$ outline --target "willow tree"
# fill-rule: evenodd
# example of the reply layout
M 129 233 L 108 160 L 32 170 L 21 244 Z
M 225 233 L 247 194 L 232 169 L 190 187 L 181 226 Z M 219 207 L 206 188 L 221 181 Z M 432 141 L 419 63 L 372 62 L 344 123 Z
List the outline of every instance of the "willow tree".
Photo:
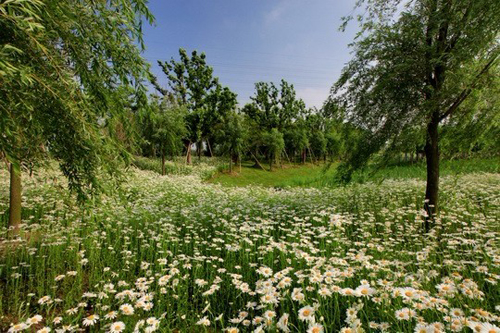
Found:
M 138 45 L 142 45 L 141 23 L 144 18 L 152 24 L 153 18 L 146 6 L 146 0 L 114 0 L 102 1 L 70 0 L 66 1 L 52 0 L 14 0 L 0 2 L 0 134 L 0 153 L 10 164 L 11 183 L 10 226 L 17 232 L 21 221 L 21 170 L 26 164 L 44 160 L 49 155 L 58 161 L 62 171 L 68 179 L 70 189 L 78 193 L 80 199 L 99 190 L 97 169 L 115 159 L 116 146 L 102 128 L 103 121 L 122 111 L 116 105 L 118 87 L 129 86 L 134 88 L 136 98 L 140 102 L 145 100 L 145 90 L 141 82 L 148 72 L 147 63 L 142 59 Z
M 393 143 L 403 133 L 409 129 L 422 128 L 426 134 L 425 152 L 427 167 L 427 183 L 425 196 L 426 230 L 430 229 L 432 220 L 438 211 L 439 165 L 439 134 L 440 124 L 464 111 L 462 105 L 475 90 L 488 89 L 488 82 L 493 68 L 498 65 L 500 50 L 498 43 L 500 28 L 500 2 L 487 0 L 418 0 L 403 4 L 400 0 L 367 0 L 358 2 L 358 6 L 365 6 L 365 14 L 358 17 L 361 29 L 353 43 L 354 57 L 345 67 L 341 77 L 332 89 L 332 99 L 344 108 L 349 121 L 365 131 L 363 143 L 351 152 L 348 161 L 340 167 L 340 172 L 348 179 L 353 170 L 363 166 L 373 153 Z

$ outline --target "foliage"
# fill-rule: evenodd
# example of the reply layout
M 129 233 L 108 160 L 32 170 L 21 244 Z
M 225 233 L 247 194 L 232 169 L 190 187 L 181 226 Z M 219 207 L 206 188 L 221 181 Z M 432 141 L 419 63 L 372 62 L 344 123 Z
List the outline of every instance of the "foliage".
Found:
M 99 167 L 108 165 L 115 161 L 117 145 L 102 132 L 100 121 L 123 112 L 122 108 L 112 109 L 119 86 L 132 86 L 138 102 L 145 102 L 145 90 L 141 82 L 148 72 L 148 66 L 141 56 L 136 42 L 142 43 L 141 26 L 143 17 L 151 23 L 153 19 L 143 0 L 77 1 L 36 0 L 30 1 L 12 0 L 0 2 L 0 133 L 0 149 L 7 160 L 16 163 L 30 163 L 39 161 L 49 153 L 59 161 L 63 173 L 68 177 L 70 186 L 82 196 L 95 191 L 98 185 L 96 171 Z
M 234 156 L 241 160 L 242 155 L 246 150 L 248 134 L 242 115 L 235 112 L 231 112 L 227 114 L 222 127 L 217 134 L 217 142 L 220 142 L 219 146 L 222 154 L 230 157 L 231 160 Z
M 207 64 L 205 53 L 199 54 L 196 50 L 192 52 L 190 58 L 185 49 L 179 49 L 180 60 L 176 62 L 173 58 L 168 62 L 157 61 L 168 79 L 170 90 L 160 87 L 155 79 L 152 81 L 156 88 L 162 95 L 169 98 L 172 97 L 179 105 L 183 105 L 187 107 L 186 121 L 188 130 L 187 140 L 192 143 L 197 142 L 201 150 L 201 142 L 209 136 L 213 135 L 212 130 L 221 120 L 225 118 L 226 114 L 234 109 L 236 105 L 236 94 L 232 92 L 226 87 L 223 88 L 219 83 L 217 78 L 213 77 L 213 68 Z
M 287 129 L 284 133 L 285 146 L 286 150 L 289 155 L 294 156 L 303 152 L 309 145 L 309 141 L 307 133 L 307 129 L 302 121 L 299 120 Z
M 273 162 L 280 160 L 282 152 L 285 146 L 284 140 L 283 138 L 283 134 L 279 132 L 275 127 L 269 131 L 262 133 L 262 142 L 265 147 L 267 147 L 267 151 L 270 169 L 272 169 Z
M 365 164 L 369 156 L 378 150 L 399 143 L 408 132 L 429 131 L 429 123 L 434 127 L 451 116 L 468 111 L 462 104 L 474 91 L 487 89 L 491 78 L 488 74 L 496 66 L 499 53 L 497 42 L 500 24 L 500 6 L 498 2 L 484 1 L 419 1 L 408 3 L 400 12 L 396 10 L 399 1 L 369 1 L 362 2 L 366 4 L 367 15 L 360 18 L 361 31 L 353 43 L 355 56 L 344 69 L 341 77 L 332 90 L 334 100 L 345 110 L 346 119 L 354 125 L 364 129 L 363 143 L 349 154 L 347 163 L 343 168 L 348 174 Z M 427 135 L 427 142 L 434 141 Z
M 442 127 L 442 149 L 443 155 L 449 158 L 460 157 L 471 154 L 494 155 L 500 153 L 500 143 L 498 139 L 500 132 L 500 73 L 498 68 L 495 76 L 488 84 L 488 89 L 472 93 L 464 103 L 462 112 L 451 117 Z
M 296 93 L 293 86 L 282 79 L 279 89 L 273 83 L 259 82 L 255 84 L 255 96 L 250 97 L 252 102 L 244 106 L 242 110 L 261 130 L 270 130 L 274 128 L 280 131 L 282 131 L 293 123 L 293 121 L 305 112 L 305 105 L 302 100 L 296 98 Z
M 268 157 L 274 159 L 278 152 L 274 151 L 277 141 L 276 133 L 270 133 L 277 130 L 285 139 L 283 149 L 287 147 L 292 155 L 304 149 L 307 145 L 306 130 L 303 118 L 307 113 L 304 102 L 296 97 L 294 86 L 282 79 L 279 89 L 274 83 L 259 82 L 255 84 L 255 95 L 250 97 L 252 101 L 244 106 L 242 111 L 247 117 L 251 135 L 249 148 L 257 153 L 262 148 Z
M 158 151 L 164 156 L 168 154 L 173 156 L 180 152 L 182 148 L 182 140 L 186 135 L 185 116 L 186 112 L 185 107 L 179 106 L 171 103 L 165 99 L 160 100 L 162 101 L 157 101 L 151 114 L 153 126 L 153 134 L 152 132 L 153 143 L 158 147 Z
M 318 159 L 324 156 L 325 156 L 327 149 L 326 151 L 327 145 L 327 140 L 324 135 L 322 131 L 312 131 L 309 135 L 310 148 L 315 158 Z

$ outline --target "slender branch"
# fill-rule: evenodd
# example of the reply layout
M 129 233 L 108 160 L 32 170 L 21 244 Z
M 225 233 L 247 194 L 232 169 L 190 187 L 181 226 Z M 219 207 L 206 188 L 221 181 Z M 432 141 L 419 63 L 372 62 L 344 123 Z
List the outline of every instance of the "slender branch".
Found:
M 439 117 L 439 122 L 451 115 L 461 104 L 470 94 L 477 85 L 480 78 L 493 66 L 495 62 L 498 58 L 500 53 L 496 51 L 492 58 L 488 61 L 480 72 L 476 76 L 472 82 L 470 86 L 462 90 L 462 91 L 452 104 L 447 110 L 444 114 Z
M 467 21 L 471 12 L 472 4 L 473 2 L 471 1 L 466 9 L 466 10 L 458 26 L 462 28 L 453 36 L 449 44 L 446 48 L 445 52 L 448 53 L 453 50 L 461 36 L 467 23 Z

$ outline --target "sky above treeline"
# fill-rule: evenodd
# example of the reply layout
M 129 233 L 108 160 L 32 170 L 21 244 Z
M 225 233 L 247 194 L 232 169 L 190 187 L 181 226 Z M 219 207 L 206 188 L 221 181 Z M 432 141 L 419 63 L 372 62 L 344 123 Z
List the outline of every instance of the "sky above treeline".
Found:
M 261 81 L 279 83 L 282 78 L 294 85 L 298 97 L 303 99 L 308 107 L 321 107 L 328 94 L 333 83 L 337 80 L 344 65 L 351 57 L 348 45 L 352 40 L 357 28 L 356 23 L 352 21 L 345 32 L 340 32 L 341 17 L 351 14 L 354 4 L 352 0 L 168 0 L 150 0 L 149 7 L 156 18 L 156 26 L 144 26 L 144 34 L 146 49 L 143 55 L 152 65 L 152 71 L 158 78 L 161 85 L 167 86 L 167 79 L 157 64 L 157 60 L 179 59 L 178 50 L 182 47 L 188 51 L 197 50 L 206 54 L 208 64 L 214 68 L 214 75 L 219 77 L 220 83 L 238 94 L 238 100 L 240 107 L 250 101 L 250 96 L 254 95 L 254 83 Z

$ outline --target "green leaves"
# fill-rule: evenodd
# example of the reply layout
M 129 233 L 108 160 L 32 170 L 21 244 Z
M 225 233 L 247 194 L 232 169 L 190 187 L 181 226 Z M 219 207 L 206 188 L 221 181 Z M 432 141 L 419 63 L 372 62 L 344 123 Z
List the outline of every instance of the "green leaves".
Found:
M 242 111 L 253 121 L 257 124 L 259 128 L 269 130 L 276 128 L 281 131 L 301 115 L 305 114 L 305 104 L 301 99 L 297 99 L 294 87 L 284 80 L 282 80 L 278 89 L 273 83 L 259 82 L 255 84 L 255 95 L 251 97 L 252 102 L 246 105 Z
M 460 105 L 472 90 L 483 89 L 489 87 L 476 78 L 485 74 L 484 69 L 498 47 L 498 38 L 500 31 L 500 3 L 488 1 L 458 1 L 454 2 L 433 0 L 412 2 L 396 11 L 399 1 L 386 1 L 368 0 L 358 2 L 357 7 L 365 7 L 366 13 L 360 21 L 361 34 L 353 42 L 354 57 L 343 70 L 341 77 L 332 88 L 331 100 L 345 110 L 345 121 L 365 131 L 365 143 L 352 150 L 347 162 L 354 168 L 362 167 L 375 152 L 382 150 L 389 152 L 388 147 L 402 146 L 399 140 L 423 137 L 419 134 L 424 132 L 432 114 L 437 113 L 441 122 L 453 113 L 465 111 Z M 414 146 L 423 142 L 410 142 Z
M 213 129 L 220 124 L 228 113 L 234 109 L 237 103 L 236 96 L 229 88 L 221 86 L 216 77 L 213 77 L 213 68 L 207 64 L 205 54 L 193 50 L 190 57 L 185 50 L 181 48 L 179 51 L 180 61 L 172 59 L 167 62 L 158 61 L 159 65 L 168 78 L 170 90 L 164 88 L 158 85 L 155 78 L 152 82 L 158 92 L 164 96 L 175 99 L 176 103 L 187 107 L 188 112 L 186 116 L 186 122 L 189 130 L 187 135 L 190 142 L 199 142 L 210 136 L 214 136 Z
M 150 71 L 135 43 L 141 40 L 141 16 L 152 22 L 152 17 L 143 0 L 79 1 L 35 0 L 31 1 L 11 0 L 0 3 L 0 123 L 0 132 L 8 134 L 0 137 L 0 150 L 12 160 L 30 163 L 41 160 L 49 154 L 60 161 L 62 170 L 69 179 L 71 188 L 79 192 L 82 197 L 98 188 L 96 170 L 101 167 L 113 164 L 117 156 L 124 155 L 114 150 L 120 147 L 102 135 L 102 120 L 124 112 L 125 108 L 114 102 L 119 94 L 118 86 L 133 86 L 138 103 L 144 103 L 142 83 Z

